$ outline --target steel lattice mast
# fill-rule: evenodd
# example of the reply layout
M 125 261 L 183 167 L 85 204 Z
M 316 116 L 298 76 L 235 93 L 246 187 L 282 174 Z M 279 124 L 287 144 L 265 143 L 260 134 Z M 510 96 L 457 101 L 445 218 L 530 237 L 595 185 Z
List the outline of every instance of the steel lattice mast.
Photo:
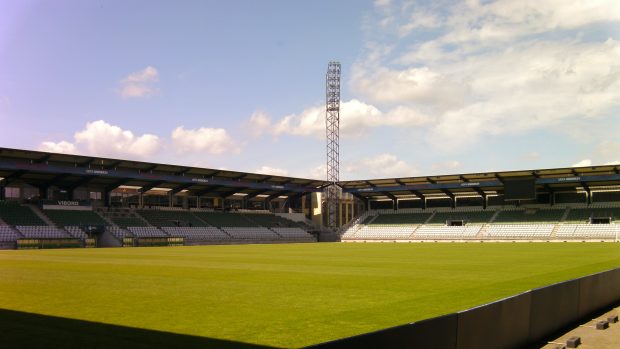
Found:
M 340 88 L 341 66 L 339 62 L 331 61 L 328 65 L 326 80 L 326 128 L 327 150 L 327 180 L 330 184 L 325 190 L 327 209 L 327 225 L 329 229 L 336 230 L 338 224 L 337 219 L 340 194 L 337 184 L 339 180 L 339 122 L 340 100 Z

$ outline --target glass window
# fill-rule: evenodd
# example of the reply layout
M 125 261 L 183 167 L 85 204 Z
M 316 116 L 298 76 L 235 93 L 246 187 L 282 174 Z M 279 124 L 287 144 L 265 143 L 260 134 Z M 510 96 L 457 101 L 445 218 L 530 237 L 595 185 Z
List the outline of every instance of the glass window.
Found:
M 5 197 L 8 198 L 20 198 L 20 188 L 12 187 L 6 187 L 5 190 Z

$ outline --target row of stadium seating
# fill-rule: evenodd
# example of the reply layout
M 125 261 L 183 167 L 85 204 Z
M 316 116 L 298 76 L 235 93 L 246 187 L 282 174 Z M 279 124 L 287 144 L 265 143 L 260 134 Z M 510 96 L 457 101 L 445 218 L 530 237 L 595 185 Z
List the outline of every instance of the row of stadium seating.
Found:
M 383 211 L 374 215 L 369 215 L 361 224 L 370 225 L 437 224 L 445 225 L 447 221 L 461 220 L 470 223 L 505 223 L 516 224 L 523 223 L 527 224 L 534 223 L 557 223 L 561 222 L 574 223 L 587 223 L 591 217 L 608 217 L 613 219 L 620 219 L 620 207 L 608 207 L 604 208 L 594 207 L 588 208 L 568 208 L 554 209 L 550 208 L 522 209 L 516 209 L 465 211 L 412 212 L 408 213 L 387 213 Z
M 11 201 L 0 201 L 0 217 L 6 224 L 14 226 L 41 226 L 46 224 L 40 217 L 33 212 L 31 208 L 27 206 L 23 206 Z
M 490 225 L 487 229 L 487 238 L 508 239 L 547 239 L 551 237 L 555 225 L 551 224 L 499 224 L 495 225 Z
M 66 232 L 58 228 L 50 226 L 45 225 L 37 226 L 27 225 L 29 226 L 16 226 L 15 228 L 26 238 L 68 238 L 71 236 Z
M 295 222 L 270 213 L 235 213 L 204 211 L 160 210 L 140 210 L 134 211 L 127 209 L 123 210 L 102 210 L 100 213 L 107 217 L 118 226 L 123 227 L 152 226 L 161 228 L 164 227 L 207 227 L 211 226 L 220 228 L 225 227 L 251 227 L 282 228 L 280 227 L 293 228 L 295 227 L 307 230 L 311 228 L 304 223 Z
M 21 237 L 20 235 L 9 226 L 0 226 L 0 242 L 11 242 L 16 240 Z
M 92 211 L 88 210 L 51 210 L 43 210 L 44 214 L 55 224 L 58 226 L 97 226 L 106 225 L 106 223 L 99 215 Z
M 257 227 L 224 227 L 221 229 L 234 239 L 249 240 L 277 240 L 281 237 L 271 230 L 267 228 Z
M 528 208 L 491 209 L 487 210 L 449 210 L 425 211 L 417 209 L 406 210 L 409 213 L 394 213 L 390 210 L 370 211 L 342 231 L 342 240 L 473 240 L 565 240 L 572 239 L 613 240 L 617 238 L 620 227 L 613 222 L 620 217 L 620 207 L 600 207 Z M 591 218 L 609 219 L 609 224 L 588 224 Z M 457 226 L 450 225 L 455 221 L 460 221 Z
M 188 211 L 171 211 L 157 210 L 159 211 L 151 210 L 140 210 L 136 212 L 149 223 L 153 226 L 160 227 L 190 226 L 199 227 L 205 227 L 209 225 Z
M 187 240 L 192 241 L 225 241 L 230 239 L 231 237 L 222 231 L 218 228 L 212 227 L 164 227 L 161 229 L 171 236 L 183 237 Z
M 589 240 L 613 240 L 620 235 L 620 225 L 612 224 L 562 224 L 558 225 L 550 224 L 500 224 L 496 225 L 477 225 L 455 226 L 426 225 L 407 227 L 373 227 L 365 226 L 356 231 L 348 230 L 343 236 L 343 240 L 475 240 L 568 240 L 572 239 Z
M 218 241 L 240 241 L 255 242 L 263 240 L 267 241 L 316 241 L 315 237 L 302 227 L 310 228 L 306 224 L 294 222 L 267 212 L 259 214 L 255 213 L 193 212 L 185 210 L 136 210 L 125 208 L 101 209 L 97 212 L 90 210 L 56 209 L 45 209 L 37 213 L 38 209 L 11 201 L 0 201 L 0 242 L 14 242 L 20 238 L 73 238 L 86 239 L 88 236 L 86 232 L 91 227 L 103 228 L 121 242 L 125 238 L 183 237 L 192 243 Z

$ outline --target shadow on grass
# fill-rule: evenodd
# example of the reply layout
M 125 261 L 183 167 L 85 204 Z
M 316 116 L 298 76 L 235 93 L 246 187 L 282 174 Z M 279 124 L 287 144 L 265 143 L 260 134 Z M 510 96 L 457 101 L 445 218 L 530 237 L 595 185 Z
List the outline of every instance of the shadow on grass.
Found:
M 142 329 L 50 316 L 0 309 L 0 347 L 7 348 L 63 348 L 67 349 L 78 348 L 113 348 L 117 349 L 132 348 L 222 348 L 257 349 L 273 347 L 209 338 Z

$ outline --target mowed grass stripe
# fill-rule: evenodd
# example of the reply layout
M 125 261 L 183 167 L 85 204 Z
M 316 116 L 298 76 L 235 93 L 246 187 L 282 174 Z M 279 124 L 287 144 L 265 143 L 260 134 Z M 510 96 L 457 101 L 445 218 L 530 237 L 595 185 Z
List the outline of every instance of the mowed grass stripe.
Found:
M 0 251 L 0 308 L 186 334 L 282 347 L 297 347 L 357 334 L 468 308 L 533 288 L 620 266 L 620 245 L 609 243 L 533 243 L 405 244 L 334 244 L 317 244 L 206 246 L 170 248 L 138 248 L 17 251 Z

